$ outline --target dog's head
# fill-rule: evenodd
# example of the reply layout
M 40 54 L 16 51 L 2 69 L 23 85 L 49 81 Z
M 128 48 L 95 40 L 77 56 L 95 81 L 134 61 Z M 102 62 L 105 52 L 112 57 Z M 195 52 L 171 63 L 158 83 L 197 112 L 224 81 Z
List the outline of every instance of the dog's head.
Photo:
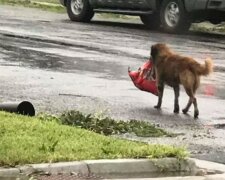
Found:
M 150 53 L 152 61 L 154 62 L 152 63 L 155 63 L 158 57 L 161 56 L 167 55 L 170 51 L 166 44 L 160 43 L 158 43 L 151 46 L 151 53 Z

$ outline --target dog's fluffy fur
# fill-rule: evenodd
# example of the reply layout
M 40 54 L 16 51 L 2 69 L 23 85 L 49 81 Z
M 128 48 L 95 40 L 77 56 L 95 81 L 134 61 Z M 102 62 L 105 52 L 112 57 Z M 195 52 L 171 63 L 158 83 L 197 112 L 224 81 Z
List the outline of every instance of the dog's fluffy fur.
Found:
M 174 113 L 179 113 L 179 104 L 178 100 L 179 94 L 179 85 L 182 84 L 186 92 L 189 97 L 189 100 L 186 107 L 182 110 L 185 115 L 188 111 L 193 102 L 194 108 L 194 117 L 197 118 L 199 114 L 199 111 L 197 105 L 197 101 L 195 97 L 196 91 L 200 84 L 200 77 L 201 75 L 205 76 L 209 74 L 213 71 L 213 67 L 212 60 L 210 59 L 205 60 L 205 64 L 200 64 L 192 58 L 179 55 L 173 52 L 169 49 L 167 45 L 163 44 L 156 44 L 151 47 L 151 56 L 156 74 L 157 85 L 159 93 L 158 100 L 158 104 L 154 107 L 158 109 L 161 107 L 164 87 L 164 83 L 172 87 L 173 87 L 175 94 Z

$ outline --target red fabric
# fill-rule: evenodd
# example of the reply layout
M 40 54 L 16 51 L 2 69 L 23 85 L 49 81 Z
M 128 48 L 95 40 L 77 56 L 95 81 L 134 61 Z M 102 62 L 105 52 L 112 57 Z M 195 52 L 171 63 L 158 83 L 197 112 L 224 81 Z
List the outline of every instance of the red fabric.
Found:
M 146 91 L 151 93 L 157 96 L 158 96 L 158 91 L 156 86 L 156 82 L 157 81 L 153 80 L 146 79 L 146 72 L 150 70 L 151 70 L 152 66 L 151 61 L 149 60 L 141 66 L 138 71 L 132 71 L 128 70 L 128 73 L 135 86 L 139 89 L 143 91 Z

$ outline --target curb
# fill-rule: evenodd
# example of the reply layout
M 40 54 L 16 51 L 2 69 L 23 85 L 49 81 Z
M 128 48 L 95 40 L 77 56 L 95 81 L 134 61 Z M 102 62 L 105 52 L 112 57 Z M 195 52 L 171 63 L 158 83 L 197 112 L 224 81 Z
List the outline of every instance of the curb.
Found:
M 135 180 L 225 180 L 225 174 L 220 174 L 222 175 L 215 175 L 199 176 L 188 176 L 182 177 L 184 176 L 180 177 L 182 176 L 178 177 L 170 177 L 154 178 L 135 178 Z M 115 180 L 126 180 L 124 179 L 112 179 Z
M 176 173 L 192 175 L 196 172 L 196 167 L 194 161 L 189 159 L 185 160 L 180 160 L 173 158 L 165 158 L 161 159 L 154 159 L 150 160 L 146 159 L 139 159 L 137 160 L 133 159 L 129 159 L 107 160 L 98 160 L 84 161 L 87 165 L 89 168 L 90 173 L 102 176 L 109 178 L 130 177 L 134 178 L 135 177 L 150 177 L 157 176 L 160 174 L 172 174 Z
M 210 171 L 215 171 L 217 173 L 225 173 L 225 165 L 223 164 L 213 162 L 209 161 L 203 160 L 192 158 L 190 158 L 191 161 L 192 159 L 195 163 L 197 167 L 197 168 L 204 169 Z
M 185 179 L 193 180 L 193 176 L 197 180 L 216 179 L 221 180 L 225 179 L 225 165 L 212 162 L 189 158 L 191 159 L 180 160 L 173 158 L 164 158 L 162 159 L 131 159 L 101 160 L 91 160 L 68 162 L 54 163 L 34 164 L 22 166 L 19 166 L 15 168 L 0 168 L 0 177 L 15 177 L 27 175 L 40 174 L 48 174 L 52 175 L 63 174 L 91 175 L 95 175 L 106 178 L 130 178 L 128 177 L 137 178 L 149 178 L 156 179 L 153 177 L 162 177 L 161 180 L 166 180 L 179 179 L 179 177 L 165 178 L 165 176 L 176 175 L 181 176 L 185 176 Z
M 99 176 L 103 176 L 109 178 L 120 178 L 129 176 L 134 177 L 149 177 L 157 175 L 167 173 L 165 174 L 172 173 L 179 173 L 183 174 L 192 175 L 196 172 L 196 167 L 194 161 L 190 159 L 184 160 L 180 160 L 173 158 L 165 158 L 161 159 L 151 159 L 153 160 L 145 159 L 128 159 L 106 160 L 90 160 L 69 162 L 55 163 L 34 164 L 22 166 L 19 166 L 15 168 L 0 168 L 0 176 L 16 176 L 38 174 L 45 174 L 47 173 L 52 175 L 61 174 L 70 174 L 72 173 L 86 175 L 94 174 Z

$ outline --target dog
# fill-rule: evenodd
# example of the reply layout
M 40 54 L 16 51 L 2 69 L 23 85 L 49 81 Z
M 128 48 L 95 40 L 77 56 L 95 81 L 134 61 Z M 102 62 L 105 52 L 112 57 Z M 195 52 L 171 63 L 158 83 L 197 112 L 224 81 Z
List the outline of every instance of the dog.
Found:
M 193 58 L 180 55 L 171 51 L 167 45 L 162 43 L 158 43 L 151 46 L 151 53 L 150 53 L 153 65 L 156 75 L 156 81 L 159 95 L 158 96 L 158 104 L 153 108 L 160 109 L 161 107 L 163 95 L 164 87 L 165 83 L 170 86 L 174 89 L 175 96 L 174 107 L 174 113 L 179 113 L 179 102 L 178 97 L 179 99 L 180 84 L 183 85 L 186 92 L 189 97 L 189 100 L 185 108 L 182 110 L 185 115 L 193 103 L 194 107 L 194 118 L 198 118 L 199 112 L 197 102 L 195 95 L 196 91 L 200 84 L 200 76 L 206 76 L 210 74 L 213 70 L 213 63 L 211 59 L 206 59 L 205 64 L 201 64 L 194 60 Z

